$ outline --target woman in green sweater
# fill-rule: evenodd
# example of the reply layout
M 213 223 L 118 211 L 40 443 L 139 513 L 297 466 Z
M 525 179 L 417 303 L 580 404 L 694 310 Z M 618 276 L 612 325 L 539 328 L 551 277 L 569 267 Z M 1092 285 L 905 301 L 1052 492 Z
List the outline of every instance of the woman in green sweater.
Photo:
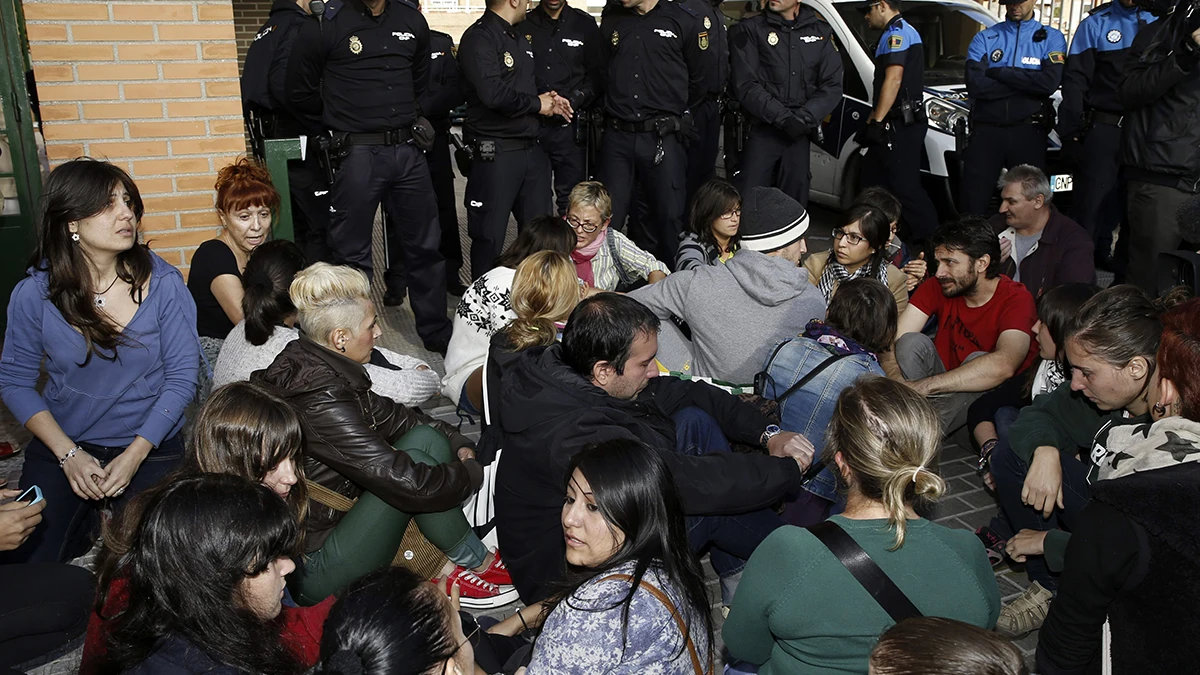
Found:
M 878 377 L 862 379 L 841 394 L 827 431 L 826 453 L 847 496 L 845 512 L 830 518 L 861 546 L 924 615 L 952 618 L 984 628 L 993 627 L 1000 608 L 999 592 L 982 544 L 971 532 L 950 529 L 918 517 L 912 505 L 918 500 L 932 501 L 944 494 L 945 482 L 933 471 L 942 438 L 938 418 L 925 399 L 903 384 Z M 748 562 L 723 631 L 724 643 L 734 659 L 753 665 L 733 667 L 729 672 L 757 672 L 763 675 L 800 674 L 867 673 L 869 655 L 881 633 L 894 623 L 890 616 L 818 539 L 805 529 L 785 525 L 765 538 Z

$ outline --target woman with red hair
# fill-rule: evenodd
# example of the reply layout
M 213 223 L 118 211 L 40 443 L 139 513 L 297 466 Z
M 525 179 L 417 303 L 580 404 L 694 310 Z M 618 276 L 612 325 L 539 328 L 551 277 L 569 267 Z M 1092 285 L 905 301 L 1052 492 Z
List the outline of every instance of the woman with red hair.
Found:
M 235 324 L 243 319 L 242 301 L 244 293 L 241 277 L 250 254 L 270 236 L 273 215 L 279 207 L 280 199 L 265 168 L 245 157 L 221 169 L 216 180 L 216 208 L 222 227 L 219 236 L 200 245 L 193 256 L 187 285 L 197 307 L 197 329 L 209 368 L 215 363 L 222 343 Z M 202 393 L 206 396 L 209 384 L 203 375 Z
M 1200 299 L 1191 299 L 1162 315 L 1163 330 L 1156 358 L 1158 370 L 1149 390 L 1151 424 L 1115 426 L 1091 452 L 1099 461 L 1099 479 L 1091 487 L 1091 501 L 1082 512 L 1068 545 L 1059 590 L 1039 635 L 1037 670 L 1044 675 L 1099 671 L 1101 663 L 1111 674 L 1192 672 L 1200 658 L 1200 648 L 1193 631 L 1200 622 L 1200 512 Z

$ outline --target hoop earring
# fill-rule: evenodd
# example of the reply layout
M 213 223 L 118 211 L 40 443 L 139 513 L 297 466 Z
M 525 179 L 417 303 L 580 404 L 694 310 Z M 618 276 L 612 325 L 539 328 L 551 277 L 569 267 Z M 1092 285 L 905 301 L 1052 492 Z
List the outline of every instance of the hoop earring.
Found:
M 338 347 L 338 348 L 340 352 L 345 353 L 346 351 L 346 349 L 344 345 L 342 345 Z
M 1161 417 L 1166 416 L 1166 407 L 1160 402 L 1156 402 L 1153 406 L 1153 412 L 1157 415 Z
M 76 231 L 75 233 L 71 233 L 71 238 L 73 242 L 80 242 L 80 237 L 79 235 Z

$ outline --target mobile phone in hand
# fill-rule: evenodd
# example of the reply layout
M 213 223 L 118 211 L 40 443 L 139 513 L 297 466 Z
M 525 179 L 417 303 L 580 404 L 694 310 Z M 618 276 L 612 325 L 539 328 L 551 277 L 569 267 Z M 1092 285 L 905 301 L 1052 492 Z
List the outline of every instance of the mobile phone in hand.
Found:
M 43 501 L 43 496 L 42 492 L 38 486 L 34 485 L 29 488 L 19 496 L 17 497 L 15 501 L 20 502 L 24 502 L 31 506 Z

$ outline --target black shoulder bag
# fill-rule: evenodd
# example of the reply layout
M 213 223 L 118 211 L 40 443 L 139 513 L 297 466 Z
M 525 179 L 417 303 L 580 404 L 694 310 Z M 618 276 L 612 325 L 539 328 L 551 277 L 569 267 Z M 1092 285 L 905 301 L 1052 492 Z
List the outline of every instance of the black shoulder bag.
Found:
M 828 520 L 806 528 L 831 551 L 863 587 L 892 618 L 897 624 L 904 619 L 923 616 L 920 611 L 867 553 L 835 522 Z

